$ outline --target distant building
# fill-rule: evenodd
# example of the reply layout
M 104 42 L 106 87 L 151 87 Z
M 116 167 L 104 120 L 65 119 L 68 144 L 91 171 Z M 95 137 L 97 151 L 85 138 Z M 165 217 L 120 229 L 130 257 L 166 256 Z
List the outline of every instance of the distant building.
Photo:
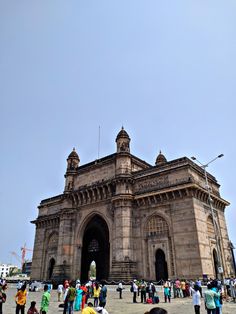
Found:
M 80 166 L 80 158 L 74 149 L 68 157 L 64 193 L 41 201 L 37 219 L 33 222 L 36 226 L 36 231 L 32 264 L 31 278 L 38 280 L 62 280 L 66 278 L 88 280 L 90 264 L 96 262 L 96 279 L 119 280 L 123 279 L 127 281 L 133 278 L 144 278 L 148 280 L 156 280 L 179 277 L 192 279 L 206 275 L 210 277 L 216 277 L 221 276 L 221 271 L 226 278 L 234 274 L 231 246 L 228 235 L 224 212 L 226 207 L 229 203 L 220 196 L 220 186 L 215 177 L 207 173 L 211 194 L 211 200 L 216 218 L 214 226 L 209 203 L 209 197 L 205 182 L 204 170 L 187 157 L 167 161 L 166 157 L 160 152 L 155 161 L 155 165 L 151 165 L 130 153 L 130 137 L 123 128 L 116 137 L 116 153 Z M 222 262 L 218 268 L 218 260 Z
M 27 275 L 28 276 L 32 275 L 31 274 L 32 261 L 25 261 L 22 268 L 22 273 Z
M 0 264 L 0 278 L 4 278 L 8 276 L 9 276 L 9 275 L 13 269 L 17 269 L 17 266 L 9 264 Z

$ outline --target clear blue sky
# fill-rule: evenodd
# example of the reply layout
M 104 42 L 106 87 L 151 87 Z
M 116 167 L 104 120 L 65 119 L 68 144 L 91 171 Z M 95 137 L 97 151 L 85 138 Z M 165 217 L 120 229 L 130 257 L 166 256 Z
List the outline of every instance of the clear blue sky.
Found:
M 232 203 L 226 210 L 230 238 L 236 247 L 235 210 L 236 202 L 235 183 L 236 173 L 235 169 L 236 149 L 234 142 L 235 131 L 236 67 L 236 2 L 215 0 L 177 1 L 156 0 L 78 1 L 45 0 L 37 1 L 0 0 L 0 139 L 0 221 L 1 229 L 0 262 L 17 262 L 8 252 L 15 251 L 20 255 L 20 247 L 26 242 L 28 248 L 33 248 L 35 228 L 29 222 L 37 217 L 37 207 L 42 199 L 63 193 L 66 158 L 74 146 L 78 152 L 83 165 L 97 158 L 98 136 L 98 126 L 101 125 L 101 157 L 115 152 L 115 137 L 123 124 L 131 138 L 131 152 L 153 165 L 160 148 L 169 160 L 184 156 L 190 157 L 195 154 L 203 163 L 223 152 L 225 156 L 212 164 L 209 170 L 221 184 L 221 196 Z

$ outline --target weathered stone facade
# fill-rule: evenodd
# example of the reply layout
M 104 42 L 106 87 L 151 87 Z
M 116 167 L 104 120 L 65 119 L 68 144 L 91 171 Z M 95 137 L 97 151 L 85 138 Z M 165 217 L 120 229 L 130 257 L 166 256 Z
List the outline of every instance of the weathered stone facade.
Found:
M 231 249 L 225 219 L 224 210 L 229 203 L 220 197 L 219 185 L 214 177 L 208 173 L 208 177 L 218 233 L 217 239 L 215 235 L 205 182 L 203 169 L 186 157 L 168 161 L 161 153 L 157 156 L 155 167 L 134 156 L 130 152 L 130 139 L 126 131 L 122 128 L 116 138 L 117 152 L 113 154 L 84 165 L 79 165 L 80 160 L 74 149 L 68 157 L 65 178 L 65 189 L 63 194 L 44 200 L 40 204 L 38 218 L 33 222 L 36 226 L 36 230 L 31 278 L 42 280 L 61 280 L 65 278 L 80 278 L 86 281 L 91 262 L 95 260 L 98 279 L 116 280 L 120 279 L 127 280 L 135 277 L 153 280 L 178 277 L 185 278 L 193 278 L 200 277 L 204 274 L 215 278 L 217 270 L 216 262 L 218 250 L 225 277 L 234 274 Z M 216 240 L 219 244 L 219 249 L 216 248 Z

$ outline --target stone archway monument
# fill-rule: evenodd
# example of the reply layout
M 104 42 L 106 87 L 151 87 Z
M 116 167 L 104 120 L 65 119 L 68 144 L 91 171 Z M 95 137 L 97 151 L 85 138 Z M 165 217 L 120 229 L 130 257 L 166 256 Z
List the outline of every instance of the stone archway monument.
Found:
M 128 281 L 134 278 L 143 278 L 147 280 L 157 280 L 159 271 L 161 276 L 172 278 L 195 278 L 200 277 L 204 274 L 214 277 L 215 270 L 212 261 L 211 245 L 214 237 L 210 222 L 207 218 L 210 212 L 208 201 L 209 196 L 205 186 L 204 170 L 185 156 L 168 162 L 164 155 L 160 152 L 157 157 L 154 166 L 131 154 L 130 149 L 130 138 L 123 126 L 116 138 L 116 152 L 112 154 L 80 166 L 80 159 L 75 149 L 68 156 L 65 177 L 65 185 L 63 193 L 41 201 L 37 219 L 33 221 L 36 226 L 31 278 L 37 280 L 48 280 L 61 281 L 65 279 L 79 279 L 86 281 L 89 276 L 89 269 L 92 262 L 96 263 L 96 275 L 98 280 L 123 280 Z M 226 207 L 229 203 L 220 196 L 219 184 L 213 176 L 207 173 L 212 202 L 215 211 L 219 228 L 218 238 L 222 256 L 220 256 L 225 277 L 233 276 L 231 247 L 228 236 L 224 213 Z M 52 272 L 48 271 L 49 260 L 56 262 L 51 266 Z

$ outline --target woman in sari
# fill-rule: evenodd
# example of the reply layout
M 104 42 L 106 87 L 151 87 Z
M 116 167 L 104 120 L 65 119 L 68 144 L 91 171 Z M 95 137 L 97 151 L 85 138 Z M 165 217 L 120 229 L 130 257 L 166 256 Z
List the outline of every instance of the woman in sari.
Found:
M 87 296 L 88 290 L 86 286 L 87 285 L 82 285 L 80 289 L 83 291 L 82 296 L 82 300 L 81 309 L 83 310 L 85 306 Z
M 81 306 L 83 294 L 84 293 L 81 287 L 79 285 L 76 289 L 76 296 L 74 308 L 75 311 L 79 311 L 81 310 Z

